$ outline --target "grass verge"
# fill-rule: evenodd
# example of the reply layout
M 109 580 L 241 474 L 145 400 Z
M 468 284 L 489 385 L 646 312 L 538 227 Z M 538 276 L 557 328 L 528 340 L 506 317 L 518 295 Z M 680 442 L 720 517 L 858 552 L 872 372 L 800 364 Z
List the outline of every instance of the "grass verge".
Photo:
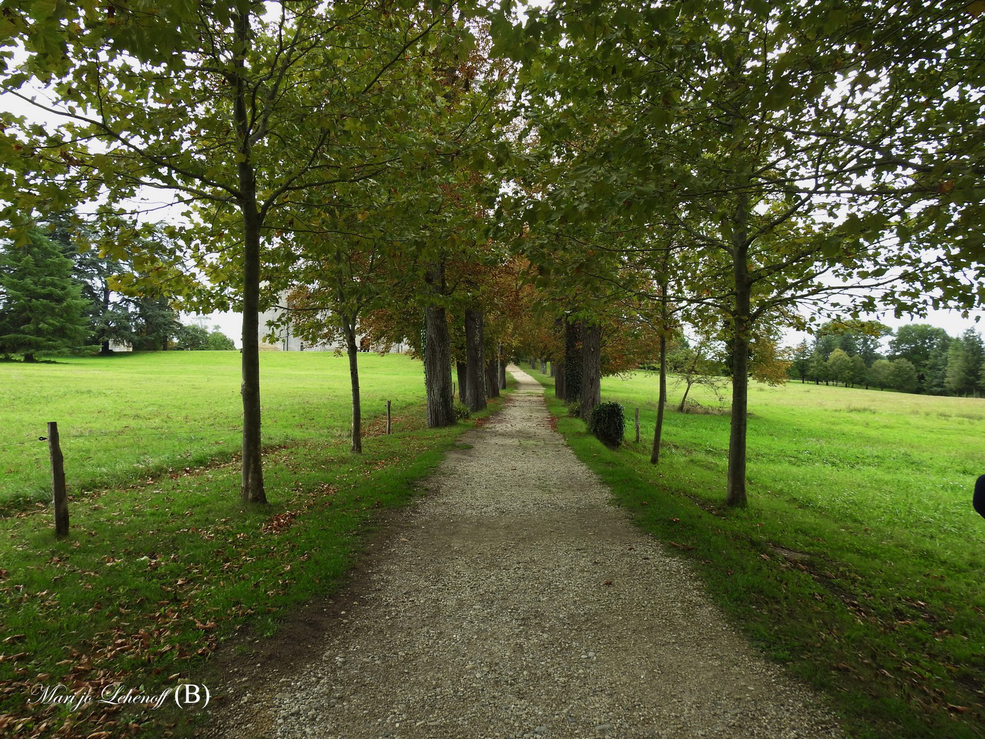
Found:
M 704 579 L 713 598 L 764 653 L 827 695 L 852 735 L 863 737 L 985 737 L 985 590 L 982 586 L 985 525 L 969 508 L 973 471 L 983 458 L 971 441 L 981 432 L 985 410 L 979 401 L 947 402 L 833 388 L 790 386 L 754 389 L 750 430 L 749 509 L 732 511 L 723 506 L 729 416 L 668 413 L 660 466 L 649 465 L 650 439 L 630 440 L 614 451 L 603 446 L 548 392 L 548 406 L 571 447 L 611 488 L 617 500 L 643 529 L 665 542 L 669 552 L 688 559 Z M 611 378 L 603 384 L 603 399 L 625 403 L 630 419 L 634 407 L 641 407 L 641 424 L 652 436 L 656 379 L 642 373 L 632 378 Z M 554 381 L 537 372 L 530 372 L 550 389 Z

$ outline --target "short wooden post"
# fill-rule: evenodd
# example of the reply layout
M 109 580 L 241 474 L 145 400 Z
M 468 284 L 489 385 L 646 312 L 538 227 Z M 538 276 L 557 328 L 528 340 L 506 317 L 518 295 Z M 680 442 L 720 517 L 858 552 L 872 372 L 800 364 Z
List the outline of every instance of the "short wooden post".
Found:
M 386 404 L 386 435 L 390 435 L 392 430 L 391 421 L 391 401 L 387 399 Z
M 60 449 L 57 422 L 48 422 L 48 440 L 52 473 L 52 480 L 53 502 L 55 521 L 56 536 L 63 537 L 68 535 L 69 527 L 69 517 L 65 475 L 63 464 L 63 456 Z
M 636 443 L 640 443 L 640 429 L 639 410 L 638 406 L 635 410 L 635 439 Z

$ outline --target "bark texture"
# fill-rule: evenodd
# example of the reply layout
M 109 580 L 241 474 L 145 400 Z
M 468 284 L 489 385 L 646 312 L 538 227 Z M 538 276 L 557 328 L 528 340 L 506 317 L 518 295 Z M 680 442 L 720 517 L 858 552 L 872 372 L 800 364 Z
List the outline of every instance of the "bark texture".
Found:
M 660 285 L 661 295 L 661 331 L 659 339 L 659 382 L 657 416 L 656 420 L 653 443 L 650 460 L 650 464 L 657 464 L 659 460 L 665 407 L 667 402 L 667 349 L 668 311 L 667 282 L 663 281 Z
M 507 386 L 507 372 L 506 370 L 507 360 L 503 346 L 500 344 L 498 348 L 499 362 L 499 386 L 501 390 L 505 390 Z
M 726 505 L 743 507 L 747 505 L 746 484 L 747 415 L 749 356 L 751 321 L 751 285 L 748 263 L 748 199 L 745 193 L 739 192 L 732 251 L 735 298 L 733 315 L 732 364 L 732 404 Z
M 466 383 L 465 404 L 473 413 L 486 407 L 486 395 L 484 367 L 483 316 L 481 310 L 474 308 L 468 308 L 465 313 L 466 353 L 467 357 L 466 366 Z
M 427 399 L 427 423 L 430 428 L 452 425 L 455 421 L 451 369 L 451 360 L 450 337 L 445 309 L 437 301 L 425 307 L 425 379 Z M 431 265 L 425 278 L 431 295 L 438 300 L 444 293 L 444 264 L 439 262 Z
M 585 325 L 582 332 L 582 381 L 580 393 L 581 398 L 580 411 L 581 418 L 587 423 L 590 419 L 592 412 L 601 402 L 600 386 L 601 376 L 601 325 Z
M 358 366 L 358 346 L 356 340 L 356 331 L 355 320 L 343 314 L 342 318 L 350 372 L 351 400 L 352 409 L 351 422 L 351 451 L 355 453 L 361 453 L 361 405 Z
M 500 397 L 499 378 L 500 373 L 499 368 L 499 362 L 498 357 L 493 357 L 486 365 L 486 389 L 488 398 Z
M 569 322 L 565 324 L 564 392 L 563 399 L 568 402 L 576 402 L 580 400 L 582 384 L 582 345 L 581 341 L 582 327 L 581 322 Z
M 244 252 L 243 287 L 242 376 L 241 392 L 243 404 L 242 484 L 241 493 L 243 500 L 249 503 L 266 504 L 262 467 L 259 349 L 260 238 L 260 220 L 257 202 L 255 173 L 251 157 L 251 130 L 247 107 L 247 92 L 245 84 L 245 60 L 241 52 L 236 61 L 234 117 L 242 155 L 238 168 L 239 190 L 239 203 L 243 216 Z M 239 3 L 235 26 L 237 41 L 245 51 L 250 42 L 250 5 L 245 1 Z
M 466 363 L 462 361 L 456 361 L 456 372 L 458 388 L 458 398 L 464 405 L 465 401 L 465 397 L 467 377 Z

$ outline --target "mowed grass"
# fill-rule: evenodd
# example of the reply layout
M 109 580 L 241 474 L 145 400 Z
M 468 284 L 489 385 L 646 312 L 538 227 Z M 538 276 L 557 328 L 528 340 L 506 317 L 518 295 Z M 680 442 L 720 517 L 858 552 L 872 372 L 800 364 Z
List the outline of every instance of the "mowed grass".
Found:
M 104 689 L 154 697 L 185 682 L 217 688 L 211 657 L 234 636 L 260 638 L 275 632 L 300 605 L 337 590 L 380 511 L 407 504 L 423 492 L 419 484 L 474 420 L 443 429 L 425 429 L 423 369 L 408 357 L 361 355 L 366 411 L 390 397 L 394 402 L 394 434 L 382 436 L 383 418 L 368 419 L 363 455 L 348 452 L 349 405 L 346 358 L 325 354 L 264 354 L 263 365 L 266 442 L 264 473 L 269 506 L 243 506 L 239 499 L 240 469 L 235 458 L 238 355 L 189 353 L 64 362 L 41 367 L 0 366 L 0 372 L 25 371 L 47 395 L 71 380 L 77 390 L 98 389 L 98 395 L 63 393 L 57 403 L 67 413 L 75 396 L 82 406 L 62 417 L 87 422 L 88 432 L 65 439 L 66 468 L 77 493 L 72 497 L 70 537 L 55 540 L 49 507 L 27 506 L 9 511 L 0 521 L 0 737 L 191 736 L 208 716 L 208 710 L 98 703 Z M 139 419 L 157 429 L 136 448 L 118 442 L 114 431 Z M 63 686 L 61 695 L 90 697 L 80 709 L 40 701 L 42 687 Z M 178 440 L 213 442 L 210 454 L 188 457 Z M 45 412 L 43 399 L 22 415 L 16 406 L 11 417 Z M 90 414 L 93 396 L 102 398 L 103 412 Z M 213 695 L 213 700 L 239 701 L 243 695 Z M 61 380 L 42 376 L 45 370 L 61 371 Z M 19 386 L 19 396 L 29 401 L 33 394 Z M 77 464 L 82 455 L 92 457 L 88 467 Z M 17 417 L 18 428 L 29 428 L 31 422 Z M 99 460 L 119 456 L 112 466 Z
M 0 404 L 3 427 L 0 431 L 0 510 L 50 498 L 50 465 L 47 444 L 37 440 L 46 434 L 46 422 L 57 421 L 70 493 L 120 485 L 143 476 L 228 460 L 241 448 L 242 411 L 239 352 L 162 352 L 121 354 L 112 357 L 64 358 L 53 364 L 0 363 Z M 264 447 L 290 445 L 302 440 L 336 440 L 346 433 L 350 415 L 350 391 L 347 359 L 326 352 L 285 353 L 265 351 L 261 356 L 261 397 Z M 385 401 L 391 399 L 396 415 L 423 396 L 423 373 L 420 363 L 402 355 L 360 354 L 363 414 L 367 422 L 385 412 Z
M 985 736 L 985 522 L 970 506 L 975 479 L 985 471 L 985 400 L 930 397 L 792 383 L 776 388 L 753 384 L 750 396 L 748 489 L 749 508 L 733 511 L 723 507 L 730 417 L 726 414 L 666 414 L 661 463 L 649 465 L 658 379 L 651 372 L 603 381 L 603 399 L 623 403 L 627 417 L 627 442 L 617 451 L 606 450 L 553 398 L 550 404 L 576 453 L 605 479 L 642 527 L 668 542 L 668 550 L 690 559 L 704 576 L 714 597 L 765 652 L 826 693 L 855 736 Z M 698 388 L 691 393 L 710 411 L 719 406 L 709 391 Z M 632 417 L 639 406 L 644 438 L 636 445 Z M 675 409 L 684 387 L 671 383 L 670 408 Z M 554 381 L 535 373 L 549 387 Z

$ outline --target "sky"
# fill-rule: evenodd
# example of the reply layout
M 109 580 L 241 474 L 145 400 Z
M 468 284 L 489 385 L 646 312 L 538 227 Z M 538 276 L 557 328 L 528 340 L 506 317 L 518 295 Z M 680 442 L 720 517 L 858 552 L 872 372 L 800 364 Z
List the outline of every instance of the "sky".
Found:
M 958 311 L 939 310 L 930 312 L 926 318 L 919 317 L 898 319 L 893 318 L 891 314 L 882 316 L 873 315 L 866 317 L 878 320 L 894 329 L 909 323 L 927 323 L 942 328 L 952 336 L 958 336 L 969 328 L 974 328 L 985 334 L 983 324 L 976 323 L 975 318 L 985 318 L 985 310 L 976 311 L 969 318 L 963 318 Z M 241 344 L 241 315 L 233 313 L 215 313 L 204 317 L 187 314 L 182 314 L 182 321 L 187 324 L 200 323 L 217 328 L 235 341 L 238 348 Z M 6 94 L 0 94 L 0 108 L 23 115 L 27 115 L 47 125 L 53 125 L 57 119 L 43 115 L 29 105 Z M 807 335 L 791 331 L 785 336 L 785 344 L 796 345 Z M 155 193 L 150 197 L 158 205 L 167 205 L 160 202 L 162 197 L 161 193 Z M 163 218 L 163 213 L 157 212 L 154 219 Z M 542 4 L 536 0 L 532 4 Z

